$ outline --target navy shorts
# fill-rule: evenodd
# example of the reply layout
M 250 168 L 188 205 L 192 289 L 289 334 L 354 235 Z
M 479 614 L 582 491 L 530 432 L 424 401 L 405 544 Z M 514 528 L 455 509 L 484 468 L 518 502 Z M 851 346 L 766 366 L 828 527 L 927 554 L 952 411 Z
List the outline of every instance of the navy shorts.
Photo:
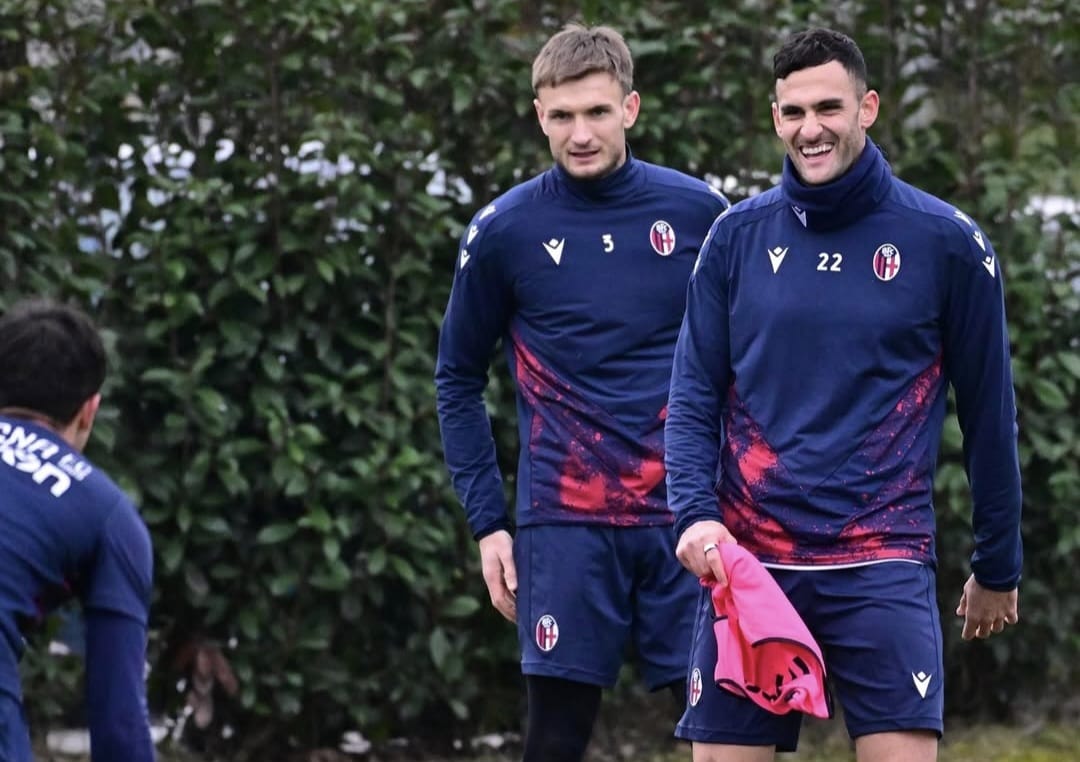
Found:
M 823 650 L 830 687 L 843 710 L 847 731 L 852 738 L 880 732 L 927 730 L 942 734 L 944 703 L 941 630 L 933 569 L 924 565 L 906 562 L 889 562 L 849 568 L 821 570 L 769 569 Z M 775 745 L 780 752 L 796 750 L 802 715 L 799 711 L 777 716 L 715 685 L 716 644 L 713 629 L 714 615 L 708 591 L 703 589 L 698 605 L 695 635 L 688 672 L 688 704 L 675 735 L 680 738 L 709 744 Z
M 518 577 L 517 617 L 523 674 L 562 678 L 605 687 L 613 687 L 629 649 L 637 659 L 639 673 L 650 690 L 684 679 L 700 585 L 695 577 L 681 566 L 674 555 L 674 540 L 672 527 L 617 527 L 586 525 L 540 525 L 520 528 L 513 544 Z
M 0 759 L 4 762 L 32 762 L 31 746 L 28 727 L 22 704 L 13 697 L 0 691 Z

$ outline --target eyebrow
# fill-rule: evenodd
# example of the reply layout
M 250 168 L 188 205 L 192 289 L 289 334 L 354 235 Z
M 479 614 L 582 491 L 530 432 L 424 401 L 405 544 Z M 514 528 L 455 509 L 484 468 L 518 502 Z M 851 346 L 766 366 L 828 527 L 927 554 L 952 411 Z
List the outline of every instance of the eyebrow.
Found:
M 604 103 L 602 104 L 594 104 L 581 109 L 581 113 L 604 112 L 609 112 L 613 110 L 613 106 L 610 104 Z M 559 116 L 572 114 L 574 111 L 567 109 L 554 107 L 549 109 L 549 114 Z
M 843 98 L 830 98 L 819 101 L 811 106 L 814 111 L 835 110 L 843 107 Z M 802 113 L 805 110 L 800 106 L 789 104 L 785 104 L 780 107 L 780 114 L 791 115 Z

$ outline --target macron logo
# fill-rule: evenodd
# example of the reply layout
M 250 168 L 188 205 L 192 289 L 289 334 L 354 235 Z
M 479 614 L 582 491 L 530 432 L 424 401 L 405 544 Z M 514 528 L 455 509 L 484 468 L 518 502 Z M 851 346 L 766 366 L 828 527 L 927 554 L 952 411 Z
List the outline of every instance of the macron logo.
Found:
M 807 218 L 805 210 L 795 206 L 791 206 L 792 210 L 803 226 L 804 228 L 807 227 Z
M 466 241 L 466 245 L 470 245 L 474 239 L 478 232 L 478 225 L 472 225 L 469 230 Z
M 548 242 L 544 242 L 543 245 L 545 249 L 556 265 L 559 265 L 561 260 L 565 239 L 557 240 L 553 238 Z
M 469 260 L 470 256 L 466 249 L 462 249 L 460 255 L 460 269 L 463 269 Z
M 915 686 L 921 697 L 925 698 L 933 675 L 920 671 L 919 673 L 912 673 L 912 678 Z
M 980 262 L 992 277 L 996 277 L 996 274 L 994 256 L 989 255 Z
M 782 249 L 778 246 L 769 250 L 769 253 L 774 274 L 777 273 L 780 266 L 788 250 L 788 246 Z

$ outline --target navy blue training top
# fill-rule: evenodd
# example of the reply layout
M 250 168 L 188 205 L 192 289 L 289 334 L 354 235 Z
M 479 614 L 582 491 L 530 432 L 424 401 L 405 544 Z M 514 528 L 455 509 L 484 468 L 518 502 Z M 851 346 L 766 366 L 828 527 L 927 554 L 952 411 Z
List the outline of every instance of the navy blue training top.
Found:
M 18 663 L 25 647 L 24 637 L 41 624 L 49 612 L 73 597 L 81 602 L 86 616 L 87 698 L 93 761 L 142 762 L 155 758 L 148 725 L 144 680 L 147 621 L 152 582 L 152 550 L 149 534 L 131 502 L 111 480 L 50 429 L 29 421 L 0 415 L 0 691 L 21 701 Z
M 981 585 L 994 590 L 1014 589 L 1021 575 L 1021 497 L 1015 406 L 1000 264 L 983 231 L 962 211 L 895 178 L 879 149 L 869 140 L 859 159 L 843 177 L 822 186 L 803 186 L 787 160 L 781 185 L 732 207 L 711 229 L 690 283 L 687 310 L 675 354 L 666 436 L 669 496 L 679 533 L 698 519 L 721 519 L 738 541 L 764 563 L 776 565 L 846 565 L 898 559 L 935 563 L 933 483 L 949 382 L 954 387 L 973 502 L 974 574 Z
M 517 524 L 584 523 L 619 525 L 664 525 L 673 520 L 666 503 L 663 457 L 663 430 L 673 348 L 685 305 L 687 281 L 700 244 L 714 219 L 729 205 L 724 197 L 701 180 L 629 157 L 622 167 L 600 180 L 579 181 L 556 166 L 500 196 L 476 214 L 463 235 L 457 256 L 453 287 L 441 329 L 436 376 L 438 411 L 446 462 L 476 538 L 508 526 L 507 509 L 483 395 L 494 348 L 501 337 L 516 385 L 520 448 L 516 504 Z

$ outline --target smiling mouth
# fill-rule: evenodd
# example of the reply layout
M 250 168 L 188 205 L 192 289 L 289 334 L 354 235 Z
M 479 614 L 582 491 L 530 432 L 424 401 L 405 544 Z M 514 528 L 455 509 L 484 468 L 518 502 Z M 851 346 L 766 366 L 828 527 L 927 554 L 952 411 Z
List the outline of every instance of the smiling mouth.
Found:
M 804 146 L 800 148 L 800 154 L 806 158 L 814 158 L 830 154 L 833 148 L 833 143 L 824 143 L 812 146 Z

